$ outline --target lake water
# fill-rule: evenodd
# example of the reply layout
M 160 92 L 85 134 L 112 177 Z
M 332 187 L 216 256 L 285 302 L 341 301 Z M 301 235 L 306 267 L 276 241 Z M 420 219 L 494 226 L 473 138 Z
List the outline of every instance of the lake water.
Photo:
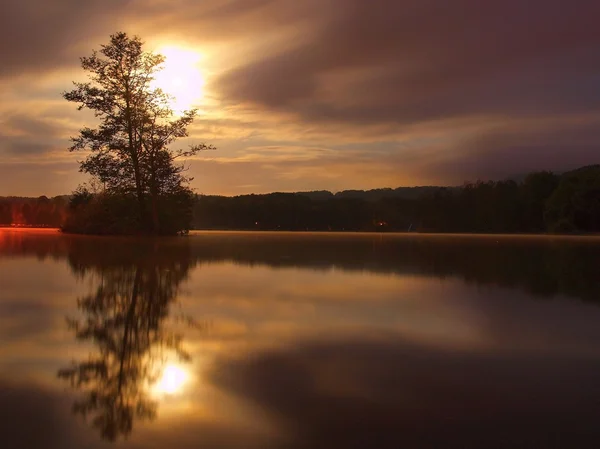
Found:
M 588 238 L 356 234 L 232 233 L 209 232 L 162 240 L 65 236 L 55 231 L 0 229 L 0 447 L 5 448 L 147 448 L 567 448 L 600 447 L 600 239 Z

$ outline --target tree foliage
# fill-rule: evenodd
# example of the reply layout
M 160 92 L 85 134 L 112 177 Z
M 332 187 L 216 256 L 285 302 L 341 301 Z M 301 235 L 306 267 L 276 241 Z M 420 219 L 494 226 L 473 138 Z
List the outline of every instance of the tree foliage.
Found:
M 175 227 L 160 220 L 174 213 L 164 215 L 161 207 L 172 205 L 185 208 L 180 213 L 186 215 L 185 210 L 191 207 L 191 202 L 167 201 L 170 197 L 191 198 L 191 192 L 188 186 L 191 178 L 184 176 L 185 166 L 179 160 L 192 156 L 203 150 L 215 148 L 205 144 L 192 145 L 185 149 L 174 149 L 170 146 L 178 139 L 188 137 L 188 128 L 198 112 L 194 109 L 184 112 L 178 117 L 170 107 L 171 97 L 153 85 L 155 74 L 162 69 L 165 59 L 162 55 L 144 51 L 142 42 L 138 36 L 130 37 L 121 31 L 111 36 L 109 44 L 102 46 L 100 51 L 94 51 L 91 56 L 81 58 L 81 66 L 89 75 L 89 82 L 74 83 L 76 88 L 63 94 L 66 100 L 78 104 L 78 109 L 90 109 L 101 122 L 96 128 L 84 127 L 73 140 L 69 151 L 90 151 L 89 155 L 81 162 L 80 170 L 90 175 L 102 186 L 103 196 L 99 201 L 109 199 L 101 209 L 111 205 L 114 196 L 133 198 L 136 203 L 136 231 L 156 233 L 172 233 Z M 187 230 L 187 223 L 180 223 L 175 231 Z
M 545 218 L 550 230 L 560 232 L 579 230 L 589 232 L 600 232 L 600 164 L 581 168 L 567 173 L 562 176 L 558 185 L 548 200 L 546 209 Z

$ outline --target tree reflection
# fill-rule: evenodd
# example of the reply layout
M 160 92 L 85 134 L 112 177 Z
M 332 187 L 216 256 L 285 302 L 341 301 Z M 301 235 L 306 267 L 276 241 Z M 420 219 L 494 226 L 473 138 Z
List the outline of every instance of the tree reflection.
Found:
M 128 245 L 126 254 L 117 247 L 103 248 L 104 257 L 98 257 L 100 248 L 95 245 L 70 246 L 69 258 L 73 271 L 83 278 L 92 278 L 97 284 L 94 292 L 78 300 L 78 307 L 82 314 L 80 318 L 67 320 L 78 340 L 92 343 L 95 347 L 87 359 L 74 361 L 72 365 L 59 371 L 58 376 L 69 381 L 73 388 L 81 390 L 82 394 L 74 403 L 73 411 L 90 419 L 93 426 L 99 430 L 103 438 L 112 441 L 131 433 L 135 420 L 146 420 L 154 418 L 157 412 L 157 403 L 150 393 L 149 386 L 156 382 L 164 366 L 167 354 L 172 354 L 183 360 L 189 360 L 188 354 L 183 350 L 181 336 L 166 322 L 170 307 L 176 299 L 178 288 L 190 269 L 189 251 L 186 245 L 175 245 L 168 248 L 153 242 L 141 242 L 134 250 Z

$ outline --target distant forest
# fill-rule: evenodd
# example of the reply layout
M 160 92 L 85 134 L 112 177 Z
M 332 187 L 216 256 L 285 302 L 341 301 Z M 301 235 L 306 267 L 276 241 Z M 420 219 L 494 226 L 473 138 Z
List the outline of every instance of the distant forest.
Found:
M 531 173 L 519 181 L 512 180 L 466 183 L 459 187 L 403 187 L 395 189 L 353 190 L 333 194 L 327 191 L 249 195 L 231 197 L 198 195 L 194 204 L 193 229 L 331 231 L 464 232 L 487 233 L 600 232 L 600 165 L 592 165 L 561 174 L 546 172 Z M 45 197 L 35 198 L 0 197 L 0 225 L 14 225 L 60 227 L 69 212 L 69 196 L 50 198 Z
M 65 220 L 68 212 L 69 196 L 60 196 L 52 198 L 42 196 L 38 198 L 16 197 L 0 197 L 0 226 L 20 226 L 49 227 L 56 228 L 61 227 Z

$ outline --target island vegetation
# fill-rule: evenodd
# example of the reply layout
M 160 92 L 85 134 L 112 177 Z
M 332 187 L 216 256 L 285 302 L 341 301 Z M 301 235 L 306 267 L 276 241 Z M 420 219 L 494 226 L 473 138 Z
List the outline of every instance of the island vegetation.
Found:
M 73 140 L 69 151 L 84 151 L 88 156 L 80 163 L 80 171 L 91 176 L 90 185 L 81 186 L 73 193 L 69 205 L 69 212 L 62 227 L 65 232 L 92 234 L 141 234 L 168 235 L 183 232 L 190 228 L 194 195 L 189 186 L 190 178 L 184 175 L 185 167 L 181 160 L 213 147 L 205 144 L 192 145 L 185 149 L 173 148 L 172 144 L 177 140 L 188 136 L 187 128 L 193 121 L 197 112 L 194 108 L 177 114 L 171 107 L 173 98 L 152 84 L 156 74 L 162 69 L 165 59 L 162 55 L 144 51 L 141 39 L 121 32 L 111 36 L 109 43 L 88 57 L 81 58 L 81 66 L 88 74 L 89 82 L 76 82 L 74 90 L 63 93 L 65 99 L 78 105 L 78 109 L 90 109 L 100 122 L 96 128 L 84 127 Z

